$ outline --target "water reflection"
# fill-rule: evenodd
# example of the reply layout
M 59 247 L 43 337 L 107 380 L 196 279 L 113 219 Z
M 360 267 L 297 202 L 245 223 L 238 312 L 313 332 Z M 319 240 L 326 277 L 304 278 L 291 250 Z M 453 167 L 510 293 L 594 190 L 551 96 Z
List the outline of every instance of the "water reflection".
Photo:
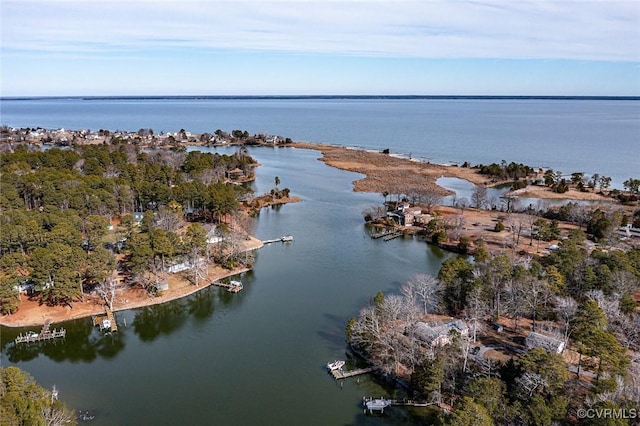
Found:
M 191 297 L 189 299 L 189 307 L 188 311 L 189 315 L 193 317 L 197 322 L 202 322 L 207 319 L 213 314 L 214 310 L 214 301 L 215 299 L 211 291 L 201 291 L 196 293 Z
M 392 390 L 368 376 L 338 384 L 325 372 L 326 362 L 345 356 L 344 329 L 348 319 L 379 291 L 394 292 L 414 273 L 435 273 L 447 254 L 417 238 L 400 238 L 386 242 L 369 238 L 360 211 L 382 199 L 378 194 L 353 193 L 350 186 L 356 175 L 330 168 L 316 160 L 317 152 L 288 150 L 260 151 L 261 168 L 255 183 L 258 193 L 269 191 L 276 175 L 306 201 L 271 209 L 263 209 L 257 217 L 253 234 L 262 240 L 288 234 L 296 236 L 292 244 L 272 244 L 259 251 L 252 272 L 243 275 L 244 290 L 236 295 L 217 287 L 206 288 L 188 297 L 162 305 L 115 313 L 120 329 L 117 336 L 103 336 L 91 328 L 91 320 L 84 323 L 86 336 L 75 343 L 97 359 L 80 365 L 39 358 L 23 365 L 41 384 L 74 390 L 65 394 L 65 400 L 77 408 L 92 407 L 106 414 L 97 417 L 93 424 L 300 424 L 301 420 L 316 424 L 367 424 L 381 419 L 362 416 L 362 395 L 381 396 Z M 400 409 L 394 410 L 381 422 L 416 424 Z M 22 357 L 37 357 L 42 349 L 33 348 L 33 353 Z M 175 389 L 179 391 L 164 393 L 157 389 Z
M 41 355 L 58 362 L 64 361 L 89 363 L 98 358 L 109 359 L 115 358 L 125 347 L 126 334 L 122 333 L 117 333 L 106 335 L 101 333 L 93 327 L 91 319 L 83 319 L 59 324 L 67 330 L 66 337 L 42 342 L 21 344 L 15 344 L 11 336 L 15 339 L 15 335 L 28 331 L 25 329 L 9 329 L 3 328 L 2 332 L 3 338 L 3 351 L 9 361 L 13 363 L 30 361 Z
M 141 341 L 150 342 L 161 336 L 165 336 L 179 331 L 190 321 L 203 324 L 213 316 L 216 304 L 227 306 L 240 302 L 240 295 L 230 293 L 224 289 L 213 287 L 208 287 L 184 298 L 168 303 L 139 308 L 133 311 L 116 312 L 116 319 L 120 327 L 120 332 L 104 334 L 94 327 L 91 317 L 57 324 L 55 328 L 62 327 L 68 331 L 64 338 L 25 344 L 15 344 L 16 337 L 29 331 L 38 331 L 35 327 L 15 328 L 2 327 L 0 331 L 2 336 L 0 349 L 10 363 L 31 361 L 42 355 L 56 362 L 69 361 L 90 363 L 98 358 L 112 359 L 124 350 L 128 334 L 126 326 L 128 317 L 133 332 Z M 243 274 L 243 282 L 252 281 L 253 272 Z M 251 287 L 244 286 L 245 293 Z
M 145 307 L 137 309 L 132 325 L 134 332 L 142 341 L 149 342 L 154 340 L 161 336 L 167 336 L 180 330 L 191 321 L 202 324 L 214 314 L 216 303 L 226 307 L 236 303 L 240 303 L 242 295 L 229 292 L 221 288 L 211 286 L 196 292 L 189 296 L 167 303 Z M 251 272 L 243 274 L 242 282 L 246 283 L 253 276 Z M 251 287 L 244 285 L 243 294 L 248 291 Z
M 178 330 L 184 326 L 188 317 L 188 308 L 187 303 L 183 300 L 175 301 L 177 302 L 145 307 L 138 309 L 133 324 L 134 333 L 138 335 L 141 340 L 146 342 L 153 341 L 161 335 L 167 335 Z
M 325 313 L 324 318 L 328 320 L 329 325 L 317 331 L 318 335 L 330 345 L 331 349 L 337 353 L 345 349 L 345 329 L 346 325 L 342 316 L 329 313 Z

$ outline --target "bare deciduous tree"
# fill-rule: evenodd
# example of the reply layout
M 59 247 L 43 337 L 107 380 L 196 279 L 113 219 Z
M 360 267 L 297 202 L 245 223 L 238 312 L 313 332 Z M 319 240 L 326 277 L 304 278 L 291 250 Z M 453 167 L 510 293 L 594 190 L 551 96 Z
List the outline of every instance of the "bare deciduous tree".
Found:
M 557 297 L 556 299 L 555 310 L 563 324 L 563 330 L 565 347 L 568 344 L 569 338 L 575 326 L 574 322 L 578 306 L 577 302 L 572 297 Z
M 524 302 L 527 307 L 532 320 L 532 331 L 536 331 L 536 322 L 539 311 L 546 305 L 550 292 L 549 285 L 547 281 L 537 279 L 534 277 L 528 277 L 524 284 L 525 284 L 525 293 Z
M 62 407 L 53 404 L 48 406 L 42 407 L 40 411 L 42 418 L 47 426 L 62 426 L 68 424 L 73 421 L 73 413 L 62 408 Z
M 526 400 L 530 399 L 535 391 L 540 387 L 546 387 L 547 383 L 545 379 L 540 374 L 526 372 L 515 380 L 518 388 L 518 393 Z
M 432 312 L 440 302 L 439 292 L 440 284 L 436 278 L 427 274 L 416 274 L 403 286 L 401 291 L 409 301 L 414 301 L 421 304 L 425 315 L 431 310 Z
M 419 193 L 419 198 L 420 202 L 426 209 L 428 213 L 431 213 L 434 207 L 442 203 L 443 196 L 438 193 L 434 191 L 424 190 Z
M 362 214 L 365 219 L 366 220 L 370 220 L 375 221 L 385 217 L 385 210 L 382 206 L 376 205 L 374 205 L 362 211 Z
M 613 274 L 613 278 L 611 284 L 613 288 L 613 292 L 620 297 L 627 295 L 633 295 L 638 289 L 640 284 L 640 280 L 635 276 L 629 272 L 624 270 L 616 270 Z
M 483 209 L 487 202 L 487 188 L 481 185 L 476 185 L 472 193 L 471 198 L 472 206 L 476 209 Z
M 504 294 L 505 310 L 512 316 L 514 325 L 514 331 L 517 332 L 519 319 L 523 316 L 526 308 L 526 293 L 522 282 L 518 279 L 510 279 L 507 283 L 504 289 Z
M 177 211 L 166 207 L 161 207 L 156 214 L 156 222 L 159 228 L 163 229 L 166 232 L 174 232 L 178 230 L 183 223 L 182 218 L 182 214 L 181 209 Z
M 111 311 L 113 309 L 113 303 L 114 303 L 117 291 L 119 288 L 119 283 L 115 275 L 104 280 L 96 286 L 96 291 L 103 299 Z
M 467 305 L 464 311 L 465 321 L 471 325 L 471 330 L 470 337 L 475 344 L 478 332 L 482 331 L 489 309 L 488 305 L 482 294 L 482 290 L 479 286 L 475 286 L 470 292 L 467 297 Z

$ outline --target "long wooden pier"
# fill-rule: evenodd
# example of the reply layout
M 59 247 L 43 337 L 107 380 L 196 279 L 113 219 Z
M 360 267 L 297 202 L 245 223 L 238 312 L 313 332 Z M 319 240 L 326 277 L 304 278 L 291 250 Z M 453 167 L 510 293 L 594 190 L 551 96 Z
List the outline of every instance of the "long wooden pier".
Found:
M 263 244 L 269 244 L 277 242 L 289 242 L 293 241 L 293 237 L 290 235 L 286 235 L 281 237 L 273 239 L 265 240 L 262 241 Z
M 29 343 L 52 339 L 66 336 L 66 331 L 63 327 L 59 330 L 55 329 L 50 331 L 51 320 L 47 320 L 41 329 L 40 333 L 31 332 L 27 332 L 25 335 L 21 334 L 15 338 L 15 344 L 22 343 Z
M 434 402 L 418 401 L 408 399 L 398 400 L 395 399 L 363 397 L 363 405 L 370 413 L 374 411 L 378 411 L 383 412 L 385 407 L 392 406 L 399 406 L 422 407 L 426 407 L 434 405 L 440 405 Z
M 334 379 L 338 380 L 365 374 L 375 371 L 375 367 L 367 367 L 369 368 L 364 368 L 346 371 L 339 369 L 331 370 L 330 372 Z
M 426 407 L 432 405 L 436 405 L 436 403 L 430 403 L 422 401 L 416 401 L 407 399 L 405 400 L 389 400 L 390 404 L 394 406 L 403 406 L 422 407 Z

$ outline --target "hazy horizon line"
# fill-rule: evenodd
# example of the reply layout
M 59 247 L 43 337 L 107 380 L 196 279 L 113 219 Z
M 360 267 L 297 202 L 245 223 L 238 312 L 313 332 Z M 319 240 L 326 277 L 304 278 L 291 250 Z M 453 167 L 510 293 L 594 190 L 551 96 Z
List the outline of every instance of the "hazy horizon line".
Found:
M 360 95 L 342 94 L 320 95 L 259 95 L 254 95 L 56 95 L 0 96 L 0 100 L 55 100 L 59 99 L 80 100 L 118 100 L 153 99 L 157 100 L 166 99 L 180 99 L 205 100 L 226 99 L 231 100 L 236 99 L 240 100 L 281 99 L 285 100 L 306 99 L 425 99 L 462 99 L 471 100 L 476 99 L 481 100 L 485 99 L 492 100 L 515 100 L 519 99 L 544 100 L 640 100 L 640 96 L 636 95 L 623 96 L 619 95 L 396 95 L 382 94 Z

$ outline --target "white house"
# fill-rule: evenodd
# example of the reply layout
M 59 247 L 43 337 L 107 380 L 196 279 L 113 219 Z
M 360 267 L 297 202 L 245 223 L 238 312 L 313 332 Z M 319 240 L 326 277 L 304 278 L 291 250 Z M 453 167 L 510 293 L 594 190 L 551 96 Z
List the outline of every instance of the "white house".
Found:
M 215 225 L 207 224 L 205 224 L 204 227 L 207 231 L 207 244 L 214 244 L 219 243 L 223 241 L 223 238 L 216 232 L 217 228 Z

